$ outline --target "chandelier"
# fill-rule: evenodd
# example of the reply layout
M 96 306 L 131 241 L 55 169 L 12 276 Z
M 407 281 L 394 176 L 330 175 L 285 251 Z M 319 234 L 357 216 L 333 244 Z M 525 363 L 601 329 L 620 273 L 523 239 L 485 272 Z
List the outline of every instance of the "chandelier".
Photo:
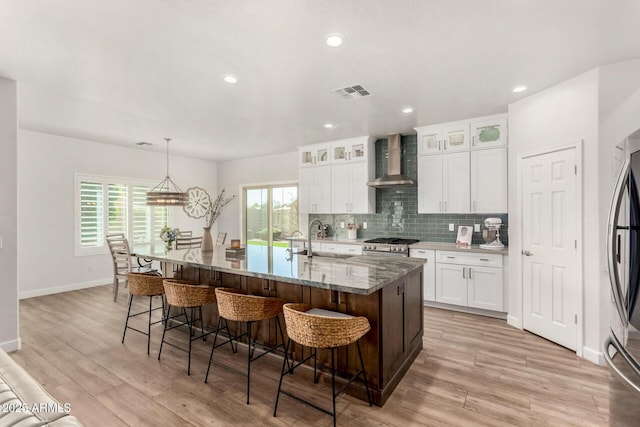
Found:
M 147 205 L 156 206 L 184 206 L 188 201 L 188 194 L 182 191 L 171 179 L 169 175 L 169 143 L 172 138 L 164 138 L 167 143 L 167 148 L 166 152 L 167 158 L 167 173 L 165 179 L 156 186 L 149 192 L 147 192 Z

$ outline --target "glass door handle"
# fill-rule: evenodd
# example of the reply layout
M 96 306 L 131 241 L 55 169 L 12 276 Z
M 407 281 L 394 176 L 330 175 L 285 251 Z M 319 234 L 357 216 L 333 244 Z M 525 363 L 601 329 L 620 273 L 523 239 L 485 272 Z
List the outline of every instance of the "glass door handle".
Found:
M 523 250 L 522 253 L 523 255 L 528 256 L 532 256 L 533 254 L 529 251 L 527 250 Z

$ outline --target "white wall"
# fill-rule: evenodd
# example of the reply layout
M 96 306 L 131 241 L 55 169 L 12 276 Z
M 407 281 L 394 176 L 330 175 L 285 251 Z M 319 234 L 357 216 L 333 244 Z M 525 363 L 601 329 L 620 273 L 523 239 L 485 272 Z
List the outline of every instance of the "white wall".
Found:
M 74 256 L 74 173 L 82 173 L 109 176 L 148 179 L 158 183 L 166 176 L 166 154 L 139 149 L 111 145 L 19 129 L 18 161 L 19 225 L 20 232 L 18 239 L 19 297 L 23 298 L 59 292 L 108 283 L 113 279 L 110 255 Z M 212 196 L 216 194 L 217 165 L 213 162 L 181 157 L 172 155 L 170 159 L 170 176 L 183 190 L 196 185 L 205 188 Z M 172 208 L 174 223 L 168 225 L 194 231 L 194 235 L 201 235 L 204 219 L 195 220 L 188 218 L 180 207 Z
M 0 223 L 0 236 L 2 243 L 0 250 L 0 322 L 0 347 L 6 351 L 12 351 L 20 348 L 20 343 L 18 331 L 18 302 L 17 298 L 18 280 L 18 208 L 17 181 L 18 177 L 16 160 L 18 143 L 17 124 L 17 96 L 16 81 L 0 78 Z
M 242 185 L 279 183 L 286 182 L 298 182 L 298 171 L 297 152 L 283 154 L 227 161 L 218 163 L 218 185 L 220 189 L 225 188 L 228 195 L 236 194 L 236 199 L 227 206 L 218 220 L 218 229 L 228 233 L 228 238 L 240 238 L 241 234 L 240 216 L 241 190 Z
M 602 341 L 600 303 L 601 249 L 604 241 L 596 231 L 601 223 L 599 211 L 600 201 L 599 193 L 598 102 L 598 70 L 593 70 L 528 97 L 509 106 L 509 249 L 510 264 L 509 291 L 509 323 L 516 325 L 522 325 L 522 281 L 518 250 L 521 243 L 521 222 L 518 213 L 518 156 L 538 152 L 542 149 L 562 146 L 583 140 L 582 177 L 583 246 L 584 318 L 583 356 L 597 362 L 600 345 Z

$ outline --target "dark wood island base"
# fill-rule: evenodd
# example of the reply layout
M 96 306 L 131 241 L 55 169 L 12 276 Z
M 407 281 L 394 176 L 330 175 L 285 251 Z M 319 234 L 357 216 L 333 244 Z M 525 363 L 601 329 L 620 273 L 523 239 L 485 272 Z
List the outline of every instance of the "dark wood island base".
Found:
M 224 272 L 217 272 L 210 270 L 184 266 L 179 274 L 184 278 L 214 285 L 241 289 L 251 294 L 266 296 L 278 296 L 289 302 L 306 303 L 316 307 L 369 318 L 371 329 L 360 341 L 369 386 L 373 403 L 381 407 L 391 395 L 423 347 L 423 311 L 422 268 L 416 269 L 368 295 L 358 294 Z M 355 345 L 348 348 L 339 348 L 337 352 L 337 370 L 350 377 L 361 368 Z M 256 339 L 266 345 L 274 345 L 276 341 L 275 318 L 252 326 L 256 334 Z M 363 382 L 354 382 L 344 392 L 366 401 L 366 391 Z M 330 350 L 318 350 L 318 371 L 322 372 L 322 367 L 326 367 L 326 372 L 330 372 Z M 308 355 L 310 350 L 292 342 L 289 355 L 299 361 Z M 217 323 L 217 311 L 212 309 L 204 316 L 212 329 Z M 244 332 L 241 325 L 231 325 L 232 335 Z M 338 384 L 342 383 L 339 373 L 336 379 Z

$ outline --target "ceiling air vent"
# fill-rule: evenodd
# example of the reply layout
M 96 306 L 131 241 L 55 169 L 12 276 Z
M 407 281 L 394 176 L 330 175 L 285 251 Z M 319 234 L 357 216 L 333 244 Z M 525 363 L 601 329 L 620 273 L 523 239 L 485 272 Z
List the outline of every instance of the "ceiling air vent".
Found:
M 136 142 L 135 145 L 142 146 L 150 146 L 153 144 L 148 142 L 142 141 L 139 142 Z
M 333 90 L 333 92 L 345 99 L 355 99 L 360 98 L 371 95 L 371 93 L 360 85 L 354 85 L 343 88 Z

